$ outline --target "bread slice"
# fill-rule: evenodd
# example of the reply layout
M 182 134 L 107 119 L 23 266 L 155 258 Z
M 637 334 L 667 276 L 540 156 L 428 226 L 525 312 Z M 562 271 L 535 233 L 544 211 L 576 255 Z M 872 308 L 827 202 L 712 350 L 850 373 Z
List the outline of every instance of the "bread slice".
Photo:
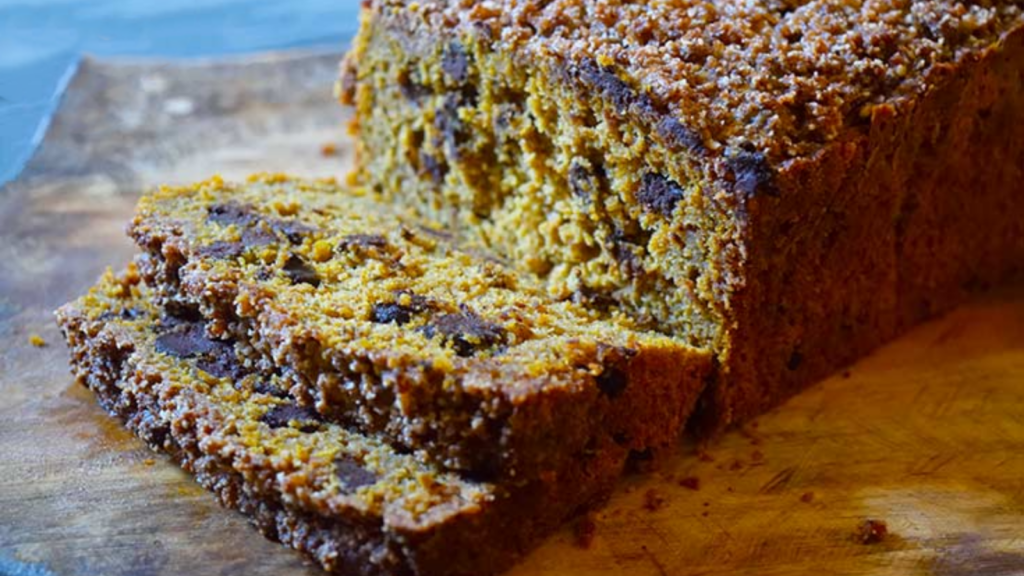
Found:
M 608 304 L 649 327 L 716 351 L 723 370 L 706 394 L 702 416 L 712 431 L 762 411 L 809 383 L 852 361 L 921 319 L 947 309 L 972 292 L 1024 267 L 1024 193 L 1024 11 L 1017 0 L 965 3 L 956 0 L 757 2 L 618 2 L 591 0 L 460 2 L 452 0 L 386 0 L 366 3 L 360 31 L 339 83 L 340 99 L 356 106 L 358 182 L 400 204 L 410 206 L 543 278 L 553 296 Z
M 712 368 L 709 354 L 662 335 L 636 330 L 627 318 L 603 317 L 574 303 L 552 299 L 537 286 L 486 253 L 454 245 L 448 236 L 372 199 L 330 183 L 264 175 L 237 186 L 215 179 L 190 187 L 164 188 L 142 198 L 129 232 L 145 253 L 140 269 L 148 282 L 157 288 L 166 307 L 199 310 L 215 337 L 237 342 L 249 365 L 267 374 L 280 370 L 291 396 L 331 420 L 383 437 L 401 450 L 420 450 L 444 467 L 484 478 L 528 480 L 562 474 L 575 460 L 597 449 L 613 451 L 621 464 L 633 453 L 645 454 L 675 444 Z
M 281 378 L 252 371 L 230 345 L 206 337 L 199 319 L 173 316 L 158 309 L 133 268 L 119 276 L 108 273 L 86 296 L 58 310 L 58 319 L 72 352 L 72 371 L 80 382 L 94 391 L 101 405 L 154 449 L 170 456 L 225 505 L 247 515 L 264 535 L 299 550 L 329 571 L 350 575 L 479 575 L 501 571 L 575 511 L 604 499 L 622 469 L 618 451 L 598 447 L 580 456 L 559 475 L 508 484 L 482 482 L 439 469 L 378 439 L 323 420 L 317 413 L 293 403 Z

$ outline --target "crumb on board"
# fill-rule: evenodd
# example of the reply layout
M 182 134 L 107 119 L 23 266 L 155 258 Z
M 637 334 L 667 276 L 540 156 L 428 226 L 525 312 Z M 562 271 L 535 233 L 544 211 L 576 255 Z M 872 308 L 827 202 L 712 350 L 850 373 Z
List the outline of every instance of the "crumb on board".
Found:
M 762 462 L 765 458 L 763 453 L 759 450 L 755 450 L 751 455 L 751 458 L 753 462 Z
M 685 488 L 696 491 L 700 489 L 700 479 L 695 476 L 689 476 L 679 480 L 678 485 Z
M 595 518 L 593 513 L 587 513 L 579 517 L 575 525 L 575 543 L 579 548 L 586 549 L 590 548 L 595 537 L 597 528 Z
M 32 346 L 42 348 L 40 347 L 45 347 L 48 343 L 39 335 L 34 333 L 29 335 L 28 341 Z
M 337 145 L 333 143 L 324 143 L 321 147 L 321 155 L 325 157 L 331 157 L 337 155 Z
M 812 503 L 815 497 L 813 492 L 809 491 L 802 494 L 800 498 L 801 502 L 808 503 Z
M 729 465 L 728 469 L 731 471 L 738 471 L 742 469 L 744 465 L 742 459 L 736 459 Z
M 145 458 L 142 463 L 146 466 L 152 466 L 156 463 L 155 459 L 151 458 Z
M 650 511 L 656 511 L 664 507 L 666 503 L 666 499 L 660 492 L 653 488 L 646 490 L 644 497 L 644 508 Z
M 714 457 L 704 449 L 698 449 L 698 459 L 703 462 L 714 462 Z
M 888 528 L 885 520 L 871 519 L 866 519 L 858 525 L 856 536 L 857 541 L 863 544 L 876 544 L 885 540 L 888 535 Z
M 849 379 L 851 376 L 852 375 L 850 370 L 844 370 L 842 373 L 842 378 L 845 379 Z

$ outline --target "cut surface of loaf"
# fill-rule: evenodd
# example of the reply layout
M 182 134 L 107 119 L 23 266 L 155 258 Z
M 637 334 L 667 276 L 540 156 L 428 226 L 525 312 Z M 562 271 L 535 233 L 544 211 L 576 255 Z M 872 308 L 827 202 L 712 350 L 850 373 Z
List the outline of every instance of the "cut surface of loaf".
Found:
M 297 549 L 331 572 L 362 575 L 478 575 L 501 571 L 576 511 L 606 498 L 623 464 L 614 451 L 596 449 L 564 468 L 560 475 L 511 484 L 481 482 L 442 470 L 375 438 L 326 421 L 317 412 L 295 404 L 281 378 L 252 371 L 230 345 L 206 337 L 200 318 L 173 315 L 155 306 L 134 268 L 121 275 L 108 274 L 86 295 L 58 311 L 58 319 L 72 352 L 72 370 L 79 382 L 94 391 L 101 405 L 155 450 L 168 454 L 225 504 L 245 514 L 264 535 Z
M 632 452 L 644 453 L 675 444 L 711 370 L 710 354 L 659 334 L 636 329 L 627 317 L 601 316 L 574 303 L 552 299 L 538 285 L 482 251 L 458 247 L 449 236 L 371 198 L 329 183 L 263 175 L 239 185 L 215 179 L 193 186 L 158 190 L 142 198 L 129 232 L 145 253 L 139 268 L 166 307 L 195 310 L 208 322 L 212 336 L 235 343 L 249 366 L 266 374 L 279 371 L 296 400 L 333 421 L 382 436 L 400 449 L 418 451 L 441 465 L 482 477 L 528 480 L 559 473 L 590 452 L 607 450 L 623 463 Z
M 380 0 L 366 5 L 358 38 L 342 69 L 338 96 L 355 107 L 359 183 L 448 226 L 540 278 L 553 296 L 627 314 L 640 325 L 716 351 L 721 373 L 702 399 L 704 426 L 711 432 L 763 411 L 795 391 L 865 353 L 924 318 L 947 309 L 971 293 L 1024 268 L 1024 192 L 1024 13 L 1018 1 L 897 0 L 774 2 L 702 1 L 625 3 L 602 0 L 466 3 L 453 0 Z

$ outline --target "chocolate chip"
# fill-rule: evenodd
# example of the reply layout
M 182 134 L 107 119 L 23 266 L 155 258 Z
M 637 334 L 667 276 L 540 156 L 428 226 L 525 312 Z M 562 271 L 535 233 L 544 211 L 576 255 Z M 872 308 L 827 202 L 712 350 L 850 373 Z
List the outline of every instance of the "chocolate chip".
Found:
M 274 384 L 260 380 L 253 385 L 253 390 L 255 393 L 264 394 L 278 398 L 285 398 L 289 396 L 288 391 Z
M 201 257 L 206 257 L 216 259 L 233 259 L 241 256 L 246 247 L 240 242 L 216 241 L 211 244 L 199 247 L 196 251 L 196 254 Z
M 463 306 L 461 312 L 441 315 L 435 318 L 421 330 L 429 338 L 439 335 L 452 344 L 457 355 L 464 357 L 472 356 L 478 349 L 491 346 L 503 341 L 505 334 L 504 328 L 498 324 L 485 320 L 467 308 Z
M 441 63 L 442 70 L 450 80 L 456 84 L 461 84 L 465 83 L 469 75 L 469 58 L 463 46 L 457 42 L 453 42 L 447 46 L 442 56 Z
M 790 371 L 794 371 L 798 369 L 801 365 L 803 361 L 803 357 L 801 352 L 796 348 L 791 354 L 791 355 L 787 362 L 787 367 Z
M 571 299 L 573 303 L 600 311 L 606 311 L 616 304 L 616 300 L 609 291 L 599 290 L 583 285 L 572 294 Z
M 260 219 L 259 215 L 252 206 L 238 204 L 233 202 L 212 205 L 207 208 L 207 220 L 224 226 L 235 225 L 245 226 L 250 225 Z
M 672 150 L 687 150 L 692 153 L 699 153 L 704 151 L 703 142 L 697 133 L 684 126 L 678 119 L 673 116 L 665 116 L 658 123 L 656 129 L 667 147 Z
M 307 262 L 300 257 L 294 254 L 289 257 L 284 266 L 283 270 L 287 277 L 291 280 L 293 284 L 304 283 L 316 287 L 320 285 L 320 279 L 315 269 Z
M 214 353 L 221 343 L 212 340 L 207 337 L 203 325 L 198 323 L 180 323 L 157 337 L 155 344 L 156 351 L 162 353 L 181 358 L 189 358 L 205 354 Z
M 312 227 L 301 222 L 292 220 L 272 220 L 267 222 L 272 229 L 284 235 L 291 244 L 297 245 L 302 243 L 306 237 L 317 231 Z
M 377 303 L 372 306 L 370 320 L 376 323 L 392 323 L 403 325 L 409 322 L 413 315 L 424 311 L 432 307 L 430 300 L 425 297 L 406 291 L 399 291 L 395 293 L 397 300 L 407 300 L 409 304 L 402 304 L 397 301 L 388 303 Z
M 195 363 L 198 368 L 217 378 L 238 378 L 242 376 L 243 372 L 232 345 L 222 342 L 217 342 L 217 347 L 211 352 L 199 356 Z
M 171 328 L 158 336 L 155 342 L 155 349 L 159 352 L 180 358 L 195 358 L 196 367 L 218 378 L 235 378 L 241 375 L 242 370 L 235 353 L 233 343 L 208 338 L 201 323 L 193 322 L 177 321 Z
M 596 383 L 601 392 L 611 399 L 615 399 L 624 393 L 629 384 L 628 367 L 630 362 L 637 354 L 636 350 L 619 346 L 613 346 L 599 343 L 597 347 L 597 360 L 603 367 L 602 373 L 596 377 Z
M 135 320 L 141 316 L 141 312 L 137 309 L 128 307 L 129 308 L 123 308 L 117 311 L 109 311 L 105 312 L 98 317 L 99 320 L 106 321 L 112 320 L 116 318 L 124 320 Z
M 778 193 L 772 182 L 772 170 L 766 158 L 762 153 L 742 150 L 731 157 L 728 162 L 734 174 L 736 189 L 750 198 L 758 193 L 763 193 L 769 196 L 777 196 Z
M 397 82 L 399 90 L 403 97 L 412 102 L 418 102 L 433 93 L 430 88 L 417 80 L 409 71 L 403 71 L 398 75 Z
M 440 184 L 443 182 L 448 170 L 447 165 L 440 161 L 432 155 L 422 150 L 420 152 L 420 167 L 419 174 L 429 176 L 435 184 Z
M 631 86 L 615 74 L 613 70 L 601 66 L 592 60 L 586 60 L 580 64 L 576 72 L 577 77 L 600 94 L 605 99 L 612 103 L 618 112 L 622 113 L 628 110 L 637 101 L 638 96 Z
M 636 198 L 646 211 L 658 213 L 666 217 L 671 217 L 674 210 L 679 201 L 684 197 L 684 190 L 679 184 L 664 176 L 652 173 L 648 173 L 643 176 L 641 185 Z
M 312 432 L 317 430 L 321 422 L 320 415 L 308 408 L 298 406 L 294 404 L 287 403 L 276 405 L 262 416 L 261 421 L 274 429 L 290 426 L 290 422 L 294 421 L 299 423 L 299 430 L 303 432 Z
M 337 458 L 334 461 L 337 476 L 344 490 L 351 492 L 356 490 L 361 487 L 368 486 L 375 484 L 378 479 L 376 474 L 368 470 L 350 456 L 345 455 Z
M 395 303 L 379 303 L 373 305 L 371 312 L 371 321 L 377 323 L 394 323 L 398 325 L 404 325 L 410 321 L 414 312 L 410 307 Z
M 645 272 L 641 256 L 637 254 L 638 250 L 642 252 L 642 248 L 632 243 L 624 241 L 615 241 L 612 247 L 612 254 L 627 276 L 634 277 L 638 277 Z
M 339 241 L 338 248 L 349 249 L 358 247 L 365 248 L 385 248 L 388 244 L 387 240 L 383 235 L 377 234 L 352 234 L 344 237 Z
M 584 200 L 589 201 L 599 195 L 601 186 L 600 181 L 602 174 L 599 175 L 598 170 L 603 171 L 599 167 L 595 170 L 574 161 L 569 169 L 568 178 L 569 188 L 573 195 Z
M 458 161 L 461 156 L 461 146 L 467 139 L 466 128 L 459 115 L 459 110 L 463 104 L 464 98 L 462 94 L 456 93 L 449 93 L 444 99 L 441 106 L 435 112 L 434 126 L 442 136 L 442 142 L 446 147 L 446 153 L 449 158 Z

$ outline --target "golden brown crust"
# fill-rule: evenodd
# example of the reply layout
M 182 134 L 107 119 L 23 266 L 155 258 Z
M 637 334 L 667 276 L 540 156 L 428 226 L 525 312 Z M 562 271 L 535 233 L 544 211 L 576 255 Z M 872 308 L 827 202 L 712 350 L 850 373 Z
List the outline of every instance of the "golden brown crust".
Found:
M 715 431 L 767 409 L 802 387 L 861 356 L 923 318 L 943 311 L 977 290 L 1024 268 L 1024 233 L 1016 216 L 1024 210 L 1018 184 L 1024 164 L 1024 26 L 1019 3 L 889 2 L 814 2 L 797 5 L 703 2 L 628 4 L 565 0 L 540 4 L 425 2 L 416 11 L 399 1 L 373 3 L 352 52 L 360 152 L 359 179 L 368 186 L 480 240 L 547 283 L 551 293 L 623 311 L 641 324 L 716 350 L 721 366 L 716 385 L 707 389 L 697 426 Z M 680 49 L 719 42 L 698 68 L 681 61 Z M 709 26 L 658 26 L 712 16 Z M 614 17 L 603 23 L 595 16 L 599 11 Z M 795 22 L 809 25 L 793 37 Z M 567 19 L 577 10 L 588 18 Z

